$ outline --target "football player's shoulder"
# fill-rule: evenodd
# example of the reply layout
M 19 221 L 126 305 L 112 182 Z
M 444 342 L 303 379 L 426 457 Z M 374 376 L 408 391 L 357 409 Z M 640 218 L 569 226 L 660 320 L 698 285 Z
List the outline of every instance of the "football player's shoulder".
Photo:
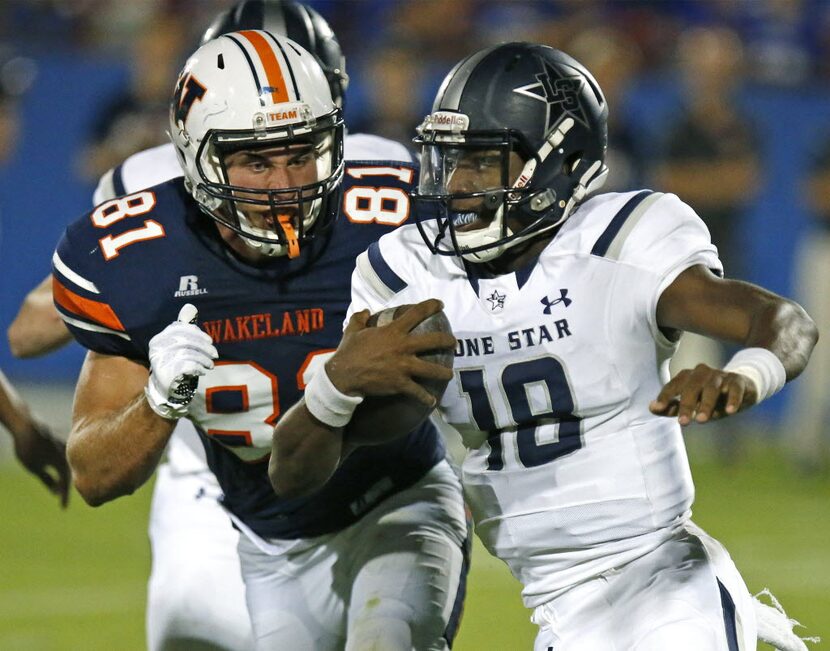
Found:
M 341 205 L 341 220 L 343 224 L 340 228 L 348 231 L 350 239 L 364 243 L 361 250 L 371 241 L 375 241 L 383 234 L 410 222 L 414 212 L 410 192 L 417 178 L 417 168 L 412 164 L 401 161 L 365 161 L 357 163 L 348 163 L 345 168 L 343 186 L 343 199 Z
M 363 133 L 347 134 L 344 146 L 344 154 L 347 161 L 393 161 L 414 162 L 413 153 L 402 143 L 378 135 Z
M 597 242 L 608 236 L 614 227 L 614 220 L 620 213 L 638 193 L 634 192 L 628 192 L 620 193 L 612 192 L 594 195 L 580 203 L 563 225 L 557 238 L 553 252 L 558 253 L 596 254 L 597 248 Z
M 671 267 L 693 257 L 715 269 L 719 267 L 716 249 L 712 244 L 708 230 L 694 210 L 675 195 L 647 190 L 616 195 L 606 208 L 610 208 L 599 221 L 603 226 L 602 231 L 591 246 L 591 255 L 635 266 L 659 274 Z
M 58 247 L 58 255 L 68 264 L 73 263 L 93 273 L 95 268 L 105 268 L 108 273 L 139 257 L 143 260 L 163 259 L 180 251 L 182 238 L 187 236 L 187 225 L 188 197 L 180 177 L 131 194 L 105 201 L 69 225 Z
M 407 225 L 385 234 L 358 256 L 356 262 L 356 273 L 380 296 L 388 298 L 412 284 L 434 273 L 433 267 L 438 256 L 431 255 L 422 238 L 416 225 Z
M 174 147 L 171 142 L 135 153 L 127 158 L 124 162 L 105 173 L 100 179 L 93 196 L 93 202 L 97 205 L 107 200 L 126 195 L 164 182 L 183 175 Z

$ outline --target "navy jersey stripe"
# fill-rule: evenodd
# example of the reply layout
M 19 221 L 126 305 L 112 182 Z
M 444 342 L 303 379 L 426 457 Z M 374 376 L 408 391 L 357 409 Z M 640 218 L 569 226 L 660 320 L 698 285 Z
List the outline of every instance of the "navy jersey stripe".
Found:
M 591 255 L 603 256 L 607 253 L 608 249 L 616 236 L 622 228 L 626 221 L 634 211 L 648 196 L 653 193 L 649 190 L 644 190 L 632 197 L 614 217 L 608 226 L 595 243 L 591 251 Z
M 263 87 L 257 74 L 255 66 L 243 44 L 235 37 L 226 34 L 225 36 L 234 42 L 241 50 L 251 70 L 258 92 L 260 104 L 264 106 L 265 104 L 263 97 Z
M 407 283 L 396 274 L 386 262 L 381 253 L 377 242 L 373 242 L 368 248 L 368 255 L 371 266 L 381 281 L 392 291 L 396 293 L 407 287 Z
M 470 569 L 472 545 L 471 538 L 472 531 L 468 518 L 468 532 L 462 547 L 462 564 L 460 572 L 459 582 L 450 616 L 443 635 L 449 648 L 452 649 L 454 640 L 461 622 L 464 604 L 466 599 L 467 578 Z
M 717 580 L 723 612 L 724 624 L 729 651 L 739 651 L 736 622 L 735 608 L 733 600 L 725 586 L 718 580 Z
M 116 197 L 119 197 L 127 194 L 123 180 L 123 176 L 122 172 L 123 168 L 123 163 L 114 168 L 112 175 L 113 190 Z

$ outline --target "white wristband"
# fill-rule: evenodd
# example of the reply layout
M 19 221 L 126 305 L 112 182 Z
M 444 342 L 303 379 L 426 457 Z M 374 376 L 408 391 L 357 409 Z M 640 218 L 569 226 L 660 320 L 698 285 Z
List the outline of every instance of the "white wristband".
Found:
M 324 366 L 313 375 L 306 387 L 304 395 L 305 405 L 309 412 L 318 420 L 332 427 L 343 427 L 349 423 L 354 411 L 364 398 L 360 396 L 351 396 L 343 393 L 337 389 L 331 381 Z
M 786 371 L 780 359 L 773 353 L 765 348 L 756 347 L 739 350 L 724 367 L 724 371 L 741 374 L 748 378 L 755 384 L 758 396 L 756 404 L 770 397 L 779 391 L 786 382 Z

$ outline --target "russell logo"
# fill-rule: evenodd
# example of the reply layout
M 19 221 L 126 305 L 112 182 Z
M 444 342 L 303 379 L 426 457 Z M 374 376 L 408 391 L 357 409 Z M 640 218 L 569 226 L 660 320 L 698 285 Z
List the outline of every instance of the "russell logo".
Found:
M 180 277 L 179 289 L 172 295 L 177 298 L 182 297 L 189 297 L 196 296 L 208 293 L 208 290 L 199 288 L 198 283 L 198 276 L 192 275 L 186 275 Z

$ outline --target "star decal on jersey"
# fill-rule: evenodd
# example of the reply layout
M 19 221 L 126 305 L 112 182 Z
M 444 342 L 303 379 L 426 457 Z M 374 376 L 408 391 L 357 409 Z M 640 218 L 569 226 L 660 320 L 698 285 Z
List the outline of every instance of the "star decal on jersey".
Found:
M 544 102 L 546 106 L 546 126 L 545 133 L 549 133 L 554 126 L 554 117 L 570 117 L 588 127 L 586 116 L 578 95 L 585 81 L 581 76 L 566 77 L 558 75 L 556 71 L 548 65 L 544 63 L 544 71 L 535 75 L 537 82 L 513 89 L 513 92 Z M 562 106 L 552 114 L 551 107 L 558 104 Z
M 552 307 L 561 303 L 564 307 L 568 307 L 573 301 L 567 297 L 568 289 L 560 289 L 560 297 L 554 300 L 552 300 L 545 296 L 540 301 L 545 307 L 543 311 L 546 314 L 551 314 Z
M 502 294 L 497 291 L 498 290 L 494 290 L 486 299 L 490 304 L 492 311 L 499 311 L 503 309 L 506 297 L 506 294 Z

